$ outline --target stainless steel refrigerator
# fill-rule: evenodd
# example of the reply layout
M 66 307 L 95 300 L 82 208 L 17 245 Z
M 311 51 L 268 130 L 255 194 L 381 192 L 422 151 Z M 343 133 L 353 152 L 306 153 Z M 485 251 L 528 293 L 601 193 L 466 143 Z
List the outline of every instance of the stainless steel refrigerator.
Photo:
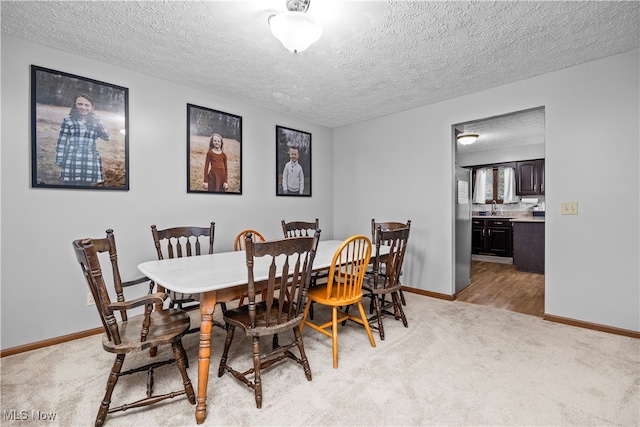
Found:
M 455 173 L 455 227 L 454 231 L 455 241 L 455 269 L 454 274 L 455 292 L 456 294 L 468 286 L 471 282 L 471 242 L 472 189 L 471 170 L 456 166 Z

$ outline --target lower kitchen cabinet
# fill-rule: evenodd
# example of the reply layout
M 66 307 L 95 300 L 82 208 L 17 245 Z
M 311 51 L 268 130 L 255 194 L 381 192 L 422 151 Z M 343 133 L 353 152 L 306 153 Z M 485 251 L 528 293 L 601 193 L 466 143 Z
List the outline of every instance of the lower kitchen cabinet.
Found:
M 513 222 L 513 260 L 517 270 L 522 271 L 544 274 L 545 251 L 544 247 L 545 241 L 545 225 L 544 221 L 537 221 L 535 222 Z
M 512 235 L 511 224 L 509 219 L 500 218 L 502 219 L 494 218 L 480 219 L 474 218 L 472 221 L 472 254 L 490 255 L 506 257 L 511 257 L 513 252 L 512 249 Z

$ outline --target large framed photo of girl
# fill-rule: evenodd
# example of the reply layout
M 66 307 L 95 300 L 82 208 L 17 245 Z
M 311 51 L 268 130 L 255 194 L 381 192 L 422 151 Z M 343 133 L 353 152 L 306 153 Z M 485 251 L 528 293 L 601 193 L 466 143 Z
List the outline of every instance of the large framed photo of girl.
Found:
M 187 192 L 202 193 L 242 194 L 242 117 L 235 115 L 187 103 Z
M 31 187 L 109 190 L 129 190 L 128 111 L 128 89 L 108 83 L 32 65 L 31 70 L 32 162 Z
M 276 125 L 276 196 L 311 196 L 311 134 L 309 133 Z

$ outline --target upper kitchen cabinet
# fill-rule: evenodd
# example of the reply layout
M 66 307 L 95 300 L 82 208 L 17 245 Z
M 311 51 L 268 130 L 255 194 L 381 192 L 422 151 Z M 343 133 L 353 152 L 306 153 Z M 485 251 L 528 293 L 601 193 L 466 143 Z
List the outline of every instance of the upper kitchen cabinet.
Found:
M 516 195 L 541 195 L 545 193 L 545 180 L 544 176 L 545 168 L 545 159 L 535 159 L 537 160 L 516 161 Z

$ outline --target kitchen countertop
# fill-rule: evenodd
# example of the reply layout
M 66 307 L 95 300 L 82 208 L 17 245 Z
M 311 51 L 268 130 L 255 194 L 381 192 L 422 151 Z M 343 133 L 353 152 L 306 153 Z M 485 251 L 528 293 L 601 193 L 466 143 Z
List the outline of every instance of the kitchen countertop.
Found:
M 539 222 L 544 223 L 545 221 L 545 217 L 536 217 L 530 216 L 532 217 L 526 217 L 514 218 L 508 219 L 512 222 L 531 222 L 529 223 L 535 222 Z
M 509 220 L 513 218 L 514 217 L 508 216 L 499 216 L 501 215 L 491 216 L 490 215 L 484 216 L 476 215 L 472 215 L 472 219 L 500 219 Z

